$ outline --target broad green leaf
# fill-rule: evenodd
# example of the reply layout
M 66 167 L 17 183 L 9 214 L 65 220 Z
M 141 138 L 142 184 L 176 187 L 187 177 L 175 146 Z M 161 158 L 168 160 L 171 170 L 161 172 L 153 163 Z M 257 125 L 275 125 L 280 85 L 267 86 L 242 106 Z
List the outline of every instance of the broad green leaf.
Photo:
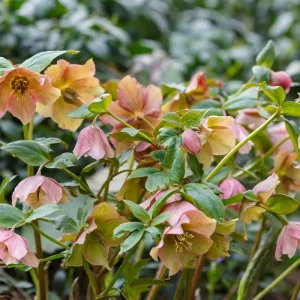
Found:
M 297 159 L 299 162 L 300 158 L 300 151 L 298 146 L 299 130 L 300 132 L 299 128 L 294 125 L 289 121 L 286 118 L 285 121 L 285 126 L 291 140 L 294 147 L 295 152 L 297 155 Z
M 257 65 L 269 68 L 271 68 L 275 59 L 276 54 L 275 51 L 275 46 L 273 41 L 271 40 L 269 40 L 266 45 L 259 53 L 256 58 L 256 61 Z
M 223 203 L 222 200 L 206 187 L 203 185 L 195 183 L 186 184 L 183 188 L 186 193 L 193 198 L 198 208 L 202 211 L 208 216 L 215 219 L 220 220 L 224 218 L 225 208 Z
M 256 195 L 257 194 L 254 194 L 252 190 L 248 190 L 243 193 L 244 196 L 247 200 L 256 202 L 259 201 L 259 200 Z
M 152 152 L 148 155 L 157 161 L 159 161 L 161 164 L 164 160 L 166 155 L 166 150 L 157 150 Z
M 277 214 L 288 214 L 293 212 L 298 208 L 300 203 L 296 200 L 286 195 L 282 194 L 274 194 L 269 198 L 265 204 L 269 207 L 269 211 L 270 211 Z
M 89 108 L 90 112 L 100 115 L 106 114 L 107 113 L 107 109 L 109 106 L 112 100 L 112 96 L 109 94 L 103 94 L 103 95 L 98 98 L 97 98 L 90 104 L 88 110 Z
M 187 162 L 189 167 L 194 174 L 200 179 L 203 177 L 203 164 L 200 164 L 196 156 L 189 153 L 187 153 Z
M 240 109 L 256 107 L 257 106 L 258 88 L 259 87 L 254 87 L 246 90 L 242 92 L 238 95 L 229 97 L 227 101 L 225 102 L 223 106 L 225 110 L 240 110 Z
M 155 168 L 147 167 L 145 168 L 139 168 L 131 172 L 131 173 L 128 177 L 128 179 L 144 177 L 146 177 L 152 174 L 160 172 L 159 171 L 159 170 Z
M 192 109 L 190 110 L 182 116 L 182 125 L 188 128 L 194 127 L 199 125 L 205 117 L 207 110 L 201 109 Z
M 125 252 L 129 250 L 135 246 L 142 238 L 144 234 L 144 231 L 142 230 L 136 230 L 131 233 L 121 245 L 119 255 L 120 255 Z
M 158 189 L 162 189 L 168 186 L 169 184 L 169 172 L 165 171 L 164 171 L 149 175 L 146 181 L 145 186 L 148 192 L 153 192 Z
M 223 200 L 224 207 L 225 206 L 227 206 L 235 204 L 241 202 L 244 197 L 243 194 L 238 194 L 230 198 L 226 199 Z
M 72 153 L 64 153 L 56 157 L 49 163 L 45 166 L 48 168 L 64 169 L 70 167 L 75 166 L 76 158 L 76 156 Z
M 267 68 L 260 66 L 256 65 L 252 67 L 252 71 L 256 78 L 258 82 L 260 82 L 264 81 L 269 82 L 271 75 L 271 71 Z
M 113 236 L 115 239 L 119 239 L 120 238 L 127 232 L 132 232 L 136 230 L 141 230 L 145 228 L 145 226 L 143 223 L 139 222 L 126 222 L 128 223 L 123 223 L 119 225 L 119 226 L 114 229 Z
M 29 141 L 23 140 L 25 141 L 18 141 L 7 144 L 1 147 L 1 149 L 15 156 L 31 166 L 39 166 L 48 161 L 51 160 L 51 155 L 50 157 L 51 149 L 37 142 L 33 141 Z
M 5 72 L 14 68 L 12 64 L 6 59 L 4 57 L 0 57 L 0 76 L 2 76 Z
M 89 105 L 87 104 L 88 105 L 83 105 L 71 112 L 66 115 L 74 119 L 88 119 L 95 118 L 96 116 L 96 114 L 89 111 Z
M 131 201 L 127 200 L 123 200 L 129 208 L 132 213 L 136 218 L 145 223 L 147 223 L 150 221 L 150 217 L 147 211 L 141 206 Z
M 174 112 L 171 112 L 167 113 L 160 119 L 166 122 L 176 126 L 180 128 L 182 128 L 181 120 L 180 116 L 176 113 Z
M 7 204 L 0 204 L 0 227 L 12 228 L 10 227 L 12 227 L 17 223 L 24 220 L 25 216 L 25 215 L 22 211 L 17 208 Z
M 124 267 L 123 273 L 126 283 L 127 284 L 131 284 L 132 282 L 139 273 L 142 267 L 144 267 L 148 263 L 150 259 L 148 258 L 146 259 L 142 259 L 138 261 L 138 262 L 134 264 L 128 263 L 125 268 Z
M 52 204 L 46 204 L 38 208 L 34 211 L 33 212 L 26 220 L 27 223 L 32 222 L 32 221 L 37 219 L 42 218 L 60 210 L 60 208 L 58 205 Z
M 140 132 L 149 137 L 150 139 L 151 137 L 147 131 L 143 130 L 138 130 L 134 128 L 124 128 L 120 131 L 116 132 L 110 134 L 110 136 L 114 138 L 118 141 L 122 142 L 123 141 L 145 141 L 149 142 L 149 140 L 138 134 L 140 133 Z
M 56 229 L 65 233 L 75 233 L 79 232 L 80 229 L 74 219 L 66 215 L 61 215 L 59 216 L 54 218 L 53 217 L 51 221 L 55 224 L 55 227 Z
M 31 71 L 39 73 L 45 69 L 48 65 L 50 65 L 53 60 L 57 57 L 65 53 L 75 54 L 79 52 L 78 51 L 72 50 L 65 50 L 63 51 L 47 51 L 39 53 L 24 61 L 19 67 L 24 68 L 30 69 Z
M 279 106 L 280 106 L 284 103 L 286 96 L 284 89 L 280 86 L 265 86 L 260 89 L 260 93 L 262 92 L 269 98 Z
M 58 138 L 52 137 L 48 138 L 37 138 L 33 141 L 35 141 L 42 144 L 42 145 L 49 146 L 53 144 L 62 144 L 66 147 L 64 148 L 68 148 L 68 146 L 65 142 Z
M 165 169 L 170 169 L 172 167 L 173 161 L 174 161 L 177 148 L 176 146 L 177 142 L 177 138 L 175 137 L 173 137 L 171 138 L 166 151 L 165 159 L 163 163 L 164 170 Z
M 170 182 L 173 185 L 180 185 L 184 177 L 185 173 L 185 161 L 184 156 L 181 150 L 179 148 L 176 152 L 175 158 L 174 160 L 169 174 Z
M 1 181 L 0 190 L 0 203 L 3 203 L 5 199 L 5 195 L 6 189 L 8 185 L 16 176 L 17 175 L 13 176 L 12 177 L 3 179 L 2 183 Z
M 158 225 L 162 223 L 163 223 L 170 218 L 171 214 L 170 212 L 164 212 L 160 214 L 152 221 L 151 225 L 154 226 Z
M 288 115 L 294 117 L 300 117 L 300 103 L 296 102 L 292 102 L 291 101 L 283 103 L 281 110 L 281 113 L 285 115 Z
M 146 232 L 150 233 L 154 241 L 158 241 L 159 243 L 162 234 L 163 232 L 163 228 L 162 226 L 158 226 L 154 227 L 155 226 L 150 226 L 145 229 Z
M 168 141 L 169 140 L 170 140 L 175 137 L 175 139 L 177 135 L 177 131 L 175 129 L 167 128 L 163 128 L 160 130 L 159 137 L 159 141 L 160 143 L 164 143 Z

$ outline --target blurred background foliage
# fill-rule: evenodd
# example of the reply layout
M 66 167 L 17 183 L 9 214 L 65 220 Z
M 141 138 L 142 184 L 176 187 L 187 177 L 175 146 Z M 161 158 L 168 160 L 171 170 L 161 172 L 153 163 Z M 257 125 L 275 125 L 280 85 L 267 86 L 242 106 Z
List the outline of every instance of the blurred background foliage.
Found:
M 84 63 L 88 58 L 93 57 L 100 80 L 119 79 L 129 73 L 145 84 L 153 83 L 157 84 L 187 81 L 194 72 L 202 70 L 209 77 L 224 80 L 226 89 L 230 92 L 236 89 L 252 76 L 251 68 L 255 63 L 255 57 L 269 39 L 273 39 L 277 49 L 277 56 L 274 71 L 285 70 L 292 76 L 294 82 L 300 81 L 300 4 L 298 0 L 134 0 L 0 0 L 0 54 L 17 64 L 40 51 L 66 49 L 74 49 L 82 51 L 77 55 L 63 58 L 75 63 Z M 205 270 L 205 280 L 200 284 L 205 297 L 213 299 L 234 299 L 238 282 L 247 263 L 244 254 L 235 254 L 235 258 L 210 264 Z M 55 135 L 71 145 L 75 140 L 73 133 L 61 130 L 49 119 L 36 118 L 35 123 L 39 125 L 39 130 L 34 135 L 48 137 Z M 0 152 L 0 180 L 17 173 L 21 179 L 25 177 L 26 171 L 24 165 L 9 155 Z M 0 139 L 6 142 L 22 139 L 22 128 L 8 113 L 0 122 Z M 72 283 L 70 274 L 56 266 L 53 270 L 52 289 L 57 292 L 50 299 L 63 299 L 57 295 L 67 295 Z M 18 281 L 12 281 L 7 273 L 0 274 L 0 294 L 5 293 L 17 286 L 25 289 L 33 287 L 19 273 Z M 287 259 L 276 269 L 266 269 L 259 283 L 260 288 L 265 286 L 289 264 Z M 288 299 L 283 296 L 291 294 L 291 286 L 296 284 L 297 278 L 289 278 L 287 282 L 280 284 L 280 293 L 273 292 L 268 299 Z M 249 242 L 252 243 L 259 226 L 258 223 L 250 228 Z M 59 174 L 51 174 L 61 182 L 69 179 Z M 154 277 L 155 269 L 145 271 Z M 293 88 L 291 97 L 296 96 L 297 88 Z M 170 291 L 166 289 L 165 299 Z M 173 283 L 179 278 L 172 278 Z M 247 247 L 247 243 L 243 243 L 243 247 Z M 245 248 L 246 254 L 250 250 Z

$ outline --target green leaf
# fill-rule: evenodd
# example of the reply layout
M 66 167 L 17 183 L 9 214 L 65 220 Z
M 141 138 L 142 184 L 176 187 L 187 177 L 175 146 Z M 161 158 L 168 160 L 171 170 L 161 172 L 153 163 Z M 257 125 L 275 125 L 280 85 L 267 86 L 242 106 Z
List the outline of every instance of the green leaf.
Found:
M 196 156 L 189 153 L 187 153 L 187 162 L 189 167 L 194 174 L 200 179 L 202 179 L 203 175 L 203 164 L 200 164 Z
M 235 204 L 241 202 L 244 197 L 243 194 L 236 194 L 238 195 L 234 195 L 233 197 L 226 199 L 223 200 L 224 207 L 225 206 L 227 206 Z
M 147 223 L 150 221 L 150 217 L 147 211 L 141 206 L 131 201 L 127 200 L 123 200 L 129 208 L 132 213 L 136 218 L 145 223 Z
M 64 153 L 54 158 L 54 160 L 46 165 L 47 168 L 51 168 L 62 169 L 70 167 L 75 166 L 76 158 L 76 156 L 72 153 Z
M 274 102 L 279 106 L 281 106 L 285 100 L 286 96 L 284 89 L 280 86 L 265 86 L 260 89 L 260 92 L 262 92 Z
M 252 190 L 248 190 L 243 193 L 244 196 L 247 200 L 256 202 L 259 201 L 259 200 L 256 195 L 257 194 L 254 194 Z
M 158 225 L 165 222 L 166 220 L 170 218 L 171 214 L 170 212 L 164 212 L 160 214 L 152 221 L 151 225 L 154 226 Z
M 138 261 L 138 262 L 134 264 L 128 263 L 124 269 L 123 272 L 124 277 L 127 284 L 131 284 L 135 278 L 139 273 L 142 267 L 143 267 L 148 263 L 150 259 L 148 258 L 146 259 L 142 259 Z
M 220 220 L 224 218 L 225 208 L 223 203 L 222 200 L 206 187 L 203 185 L 195 183 L 192 183 L 188 184 L 183 187 L 185 192 L 195 200 L 196 206 L 208 216 L 215 219 Z
M 11 181 L 15 179 L 16 175 L 15 176 L 11 176 L 13 177 L 3 179 L 2 183 L 1 181 L 0 190 L 0 203 L 3 203 L 5 199 L 5 192 L 8 185 Z
M 258 87 L 254 87 L 246 90 L 240 93 L 239 95 L 235 96 L 230 96 L 226 102 L 225 101 L 224 108 L 226 110 L 240 110 L 240 109 L 256 107 L 257 105 L 258 91 Z
M 95 99 L 89 106 L 90 113 L 91 112 L 100 115 L 106 114 L 107 113 L 107 109 L 110 104 L 112 100 L 112 96 L 111 95 L 106 93 L 107 94 L 104 94 L 98 98 Z
M 287 120 L 285 118 L 285 126 L 291 140 L 294 147 L 295 152 L 297 155 L 297 160 L 300 160 L 300 151 L 298 146 L 299 130 L 297 127 Z
M 114 138 L 118 141 L 122 142 L 123 141 L 145 141 L 149 142 L 149 140 L 148 140 L 142 136 L 139 135 L 140 132 L 145 133 L 143 134 L 147 136 L 150 138 L 152 137 L 148 135 L 150 133 L 144 130 L 138 130 L 134 128 L 123 128 L 121 131 L 115 132 L 109 135 Z
M 160 119 L 168 123 L 176 126 L 180 128 L 182 128 L 181 119 L 179 115 L 175 112 L 171 112 L 167 113 Z
M 163 228 L 161 226 L 153 227 L 155 226 L 150 226 L 146 228 L 145 231 L 151 234 L 151 235 L 154 240 L 159 242 L 162 234 L 163 232 Z
M 152 174 L 160 172 L 159 171 L 159 170 L 155 168 L 147 167 L 145 168 L 139 168 L 131 172 L 131 173 L 128 177 L 128 179 L 144 177 L 146 177 Z
M 296 102 L 292 102 L 291 101 L 283 103 L 281 110 L 281 113 L 287 115 L 294 117 L 300 117 L 300 103 Z
M 158 189 L 162 189 L 169 185 L 169 172 L 164 171 L 149 175 L 146 181 L 145 186 L 148 192 L 153 192 Z
M 119 226 L 114 229 L 113 236 L 115 239 L 119 239 L 120 238 L 127 232 L 132 232 L 136 230 L 141 230 L 145 228 L 145 226 L 143 223 L 139 222 L 126 222 L 128 223 L 123 223 L 119 225 Z
M 275 46 L 273 42 L 274 41 L 269 40 L 266 45 L 259 53 L 256 58 L 256 61 L 257 65 L 262 66 L 269 68 L 271 68 L 275 59 L 276 54 L 275 51 Z
M 151 157 L 157 161 L 161 163 L 163 163 L 164 160 L 166 155 L 166 150 L 157 150 L 155 151 L 154 151 L 150 153 L 150 157 Z
M 0 76 L 2 76 L 5 72 L 14 68 L 12 64 L 6 59 L 4 57 L 0 57 Z
M 188 128 L 194 127 L 199 125 L 201 123 L 205 116 L 207 112 L 207 110 L 201 109 L 194 109 L 190 110 L 182 116 L 182 125 Z
M 177 131 L 175 129 L 167 128 L 163 128 L 160 130 L 159 137 L 159 143 L 164 143 L 170 140 L 175 137 L 175 139 L 177 135 Z
M 268 206 L 270 211 L 277 214 L 289 214 L 293 212 L 298 208 L 300 203 L 296 200 L 286 195 L 282 194 L 274 194 L 269 198 L 265 204 Z
M 71 112 L 66 115 L 74 119 L 88 119 L 95 118 L 96 116 L 96 114 L 89 111 L 89 104 L 85 105 L 83 105 Z
M 25 141 L 18 141 L 7 144 L 1 147 L 1 149 L 17 157 L 26 163 L 32 166 L 39 166 L 48 161 L 52 159 L 50 155 L 51 149 L 37 142 L 33 141 L 27 141 L 23 140 Z
M 144 234 L 144 231 L 142 230 L 135 230 L 137 231 L 133 231 L 121 245 L 119 255 L 120 255 L 125 252 L 129 250 L 135 246 L 142 238 Z
M 31 71 L 39 73 L 44 70 L 47 66 L 51 64 L 52 60 L 53 60 L 57 57 L 65 53 L 75 54 L 79 52 L 78 51 L 72 50 L 66 50 L 62 51 L 47 51 L 39 53 L 24 61 L 19 67 L 24 68 L 30 69 Z
M 170 182 L 173 185 L 180 185 L 184 177 L 185 173 L 185 161 L 184 156 L 181 150 L 179 148 L 176 152 L 175 158 L 174 160 L 169 174 Z
M 256 78 L 258 82 L 260 82 L 264 81 L 269 82 L 271 75 L 271 71 L 267 68 L 256 65 L 252 67 L 252 71 Z
M 61 215 L 57 217 L 52 219 L 51 221 L 55 224 L 55 227 L 56 229 L 65 233 L 77 233 L 80 229 L 74 219 L 66 215 Z
M 14 226 L 17 223 L 24 220 L 25 216 L 25 215 L 22 211 L 11 205 L 5 204 L 0 204 L 0 226 L 3 227 L 10 228 Z
M 66 147 L 64 148 L 68 148 L 68 146 L 65 142 L 58 138 L 52 137 L 48 138 L 37 138 L 33 141 L 35 141 L 41 144 L 46 146 L 47 148 L 49 145 L 56 144 L 62 144 Z
M 58 205 L 52 204 L 46 204 L 38 208 L 34 211 L 33 212 L 27 219 L 26 217 L 26 222 L 28 223 L 40 218 L 42 218 L 60 210 L 60 208 Z
M 165 159 L 163 163 L 163 168 L 166 169 L 170 169 L 172 167 L 173 161 L 174 161 L 177 148 L 176 146 L 177 142 L 177 138 L 176 137 L 172 137 L 169 142 L 168 147 L 166 151 Z
M 238 244 L 231 242 L 230 243 L 229 251 L 232 252 L 234 252 L 244 256 L 246 256 L 244 252 L 241 247 Z

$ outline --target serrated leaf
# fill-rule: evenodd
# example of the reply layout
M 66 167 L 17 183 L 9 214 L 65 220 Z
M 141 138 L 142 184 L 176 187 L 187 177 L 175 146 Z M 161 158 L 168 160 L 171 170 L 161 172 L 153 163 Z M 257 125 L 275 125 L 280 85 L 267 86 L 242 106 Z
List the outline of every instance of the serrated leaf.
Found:
M 133 232 L 127 238 L 121 245 L 119 255 L 120 255 L 125 252 L 131 249 L 132 248 L 142 239 L 144 232 L 143 230 L 137 230 Z
M 35 141 L 43 145 L 48 146 L 54 144 L 62 144 L 66 147 L 64 148 L 68 148 L 68 146 L 65 142 L 58 138 L 52 137 L 48 138 L 37 138 L 33 141 Z
M 120 238 L 127 232 L 132 232 L 136 230 L 140 230 L 145 228 L 145 226 L 143 223 L 139 222 L 126 222 L 128 223 L 123 223 L 119 225 L 119 226 L 114 229 L 113 235 L 115 239 L 119 239 Z
M 90 112 L 100 115 L 106 114 L 107 113 L 107 109 L 109 106 L 112 100 L 112 96 L 111 95 L 106 93 L 107 94 L 104 94 L 98 98 L 97 98 L 90 104 L 88 109 L 89 109 Z
M 232 205 L 238 203 L 240 203 L 244 197 L 244 195 L 242 194 L 237 194 L 232 197 L 227 199 L 225 199 L 223 201 L 224 206 L 227 206 Z
M 75 233 L 79 231 L 80 229 L 74 219 L 66 215 L 61 215 L 57 217 L 52 219 L 52 221 L 55 225 L 55 227 L 56 229 L 65 233 Z
M 148 155 L 157 161 L 159 161 L 161 164 L 164 160 L 166 155 L 166 150 L 157 150 L 152 152 Z
M 160 119 L 168 123 L 176 126 L 180 128 L 182 128 L 181 119 L 179 115 L 175 112 L 171 112 L 167 113 Z
M 190 110 L 182 116 L 182 125 L 188 128 L 191 128 L 197 126 L 201 123 L 204 118 L 206 114 L 207 110 L 201 109 L 194 109 Z
M 50 152 L 51 154 L 51 149 L 37 142 L 33 141 L 27 141 L 23 140 L 25 141 L 17 141 L 10 143 L 7 144 L 1 147 L 1 149 L 17 157 L 26 163 L 32 166 L 39 166 L 43 164 L 51 159 Z
M 11 205 L 5 204 L 0 204 L 0 227 L 12 228 L 10 227 L 12 227 L 17 223 L 24 220 L 25 216 L 25 215 L 22 211 Z
M 282 194 L 274 194 L 269 198 L 265 204 L 269 207 L 269 211 L 270 211 L 277 214 L 288 214 L 293 212 L 298 208 L 300 203 L 296 200 L 286 195 Z
M 165 159 L 163 163 L 163 168 L 166 169 L 170 169 L 172 166 L 175 156 L 177 148 L 176 149 L 177 139 L 176 137 L 172 137 L 169 142 L 168 147 L 166 151 Z
M 76 159 L 77 159 L 75 155 L 72 153 L 64 153 L 56 157 L 49 163 L 45 166 L 48 168 L 64 169 L 70 167 L 75 166 Z
M 27 219 L 26 217 L 26 222 L 28 223 L 40 218 L 51 215 L 52 213 L 56 212 L 61 209 L 60 208 L 58 205 L 52 204 L 46 204 L 38 208 L 34 211 L 33 212 Z
M 83 105 L 66 115 L 74 119 L 88 119 L 95 118 L 96 116 L 96 114 L 89 111 L 89 105 Z
M 123 200 L 129 208 L 132 213 L 136 218 L 145 223 L 147 223 L 150 221 L 150 217 L 147 211 L 141 206 L 131 201 L 127 200 Z

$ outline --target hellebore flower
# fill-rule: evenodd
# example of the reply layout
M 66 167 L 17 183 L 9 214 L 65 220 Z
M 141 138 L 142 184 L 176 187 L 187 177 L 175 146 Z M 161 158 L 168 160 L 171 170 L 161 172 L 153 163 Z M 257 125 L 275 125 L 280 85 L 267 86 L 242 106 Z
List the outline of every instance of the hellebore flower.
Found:
M 280 86 L 284 89 L 286 94 L 288 94 L 289 93 L 292 82 L 292 80 L 290 76 L 285 72 L 284 71 L 280 71 L 278 72 L 271 72 L 271 76 L 270 83 L 271 86 Z
M 112 147 L 111 147 L 105 134 L 101 129 L 94 125 L 90 125 L 82 130 L 79 134 L 77 142 L 73 151 L 74 155 L 78 158 L 82 156 L 89 156 L 95 159 L 95 160 L 99 160 L 103 158 L 103 157 L 107 157 L 111 158 L 115 156 L 115 153 Z
M 109 269 L 108 260 L 108 256 L 110 247 L 115 247 L 119 245 L 124 238 L 120 239 L 113 239 L 113 232 L 116 227 L 123 223 L 128 222 L 125 218 L 119 215 L 113 207 L 106 203 L 100 203 L 94 207 L 91 215 L 87 217 L 86 221 L 88 225 L 88 227 L 81 231 L 76 238 L 74 242 L 73 251 L 71 256 L 67 262 L 68 265 L 73 266 L 81 266 L 83 263 L 83 256 L 91 265 L 101 265 L 108 269 Z
M 58 182 L 51 178 L 46 177 L 39 175 L 28 177 L 20 182 L 16 187 L 13 193 L 12 198 L 12 203 L 15 207 L 18 198 L 21 202 L 26 202 L 31 208 L 35 209 L 43 205 L 50 203 L 57 204 L 61 204 L 65 203 L 69 201 L 66 189 L 60 185 Z
M 162 212 L 170 212 L 171 216 L 167 221 L 170 225 L 165 229 L 159 244 L 151 250 L 150 254 L 154 260 L 160 259 L 163 265 L 169 269 L 169 275 L 171 276 L 177 273 L 182 267 L 192 267 L 195 260 L 199 255 L 202 255 L 208 251 L 213 242 L 210 237 L 213 233 L 216 227 L 216 220 L 210 218 L 200 211 L 194 206 L 188 202 L 182 201 L 177 201 L 167 205 Z
M 146 158 L 152 152 L 158 149 L 153 145 L 147 142 L 140 142 L 139 145 L 138 143 L 134 149 L 134 157 L 137 162 L 139 162 Z
M 182 137 L 182 144 L 185 149 L 190 153 L 195 155 L 199 153 L 201 149 L 201 142 L 199 137 L 197 133 L 191 129 L 187 129 L 183 132 Z
M 150 131 L 160 122 L 160 118 L 162 114 L 161 110 L 162 98 L 161 90 L 157 87 L 152 85 L 145 87 L 142 84 L 138 83 L 136 79 L 128 75 L 121 80 L 118 84 L 118 101 L 109 103 L 108 111 L 110 112 L 137 129 L 145 129 Z M 122 128 L 123 125 L 109 115 L 101 116 L 101 120 L 106 123 L 117 125 L 118 128 Z
M 25 68 L 15 68 L 8 71 L 0 78 L 0 88 L 1 92 L 0 99 L 0 115 L 3 115 L 7 110 L 14 116 L 20 120 L 24 125 L 29 123 L 32 119 L 36 110 L 37 103 L 40 103 L 42 107 L 46 105 L 51 104 L 57 100 L 60 96 L 60 91 L 51 85 L 51 81 L 49 77 L 31 71 Z
M 72 64 L 64 60 L 58 60 L 57 65 L 52 65 L 46 69 L 45 74 L 51 78 L 53 86 L 61 90 L 61 97 L 54 103 L 45 107 L 38 106 L 38 112 L 45 117 L 51 117 L 54 122 L 57 123 L 60 128 L 69 130 L 76 131 L 82 123 L 82 119 L 73 119 L 67 116 L 67 114 L 73 111 L 82 105 L 87 104 L 104 93 L 104 91 L 100 84 L 98 79 L 94 77 L 95 73 L 95 65 L 92 59 L 89 59 L 84 65 Z
M 15 264 L 21 262 L 27 266 L 38 267 L 39 261 L 35 255 L 30 249 L 25 239 L 21 236 L 8 229 L 0 227 L 0 259 L 7 265 L 11 264 Z
M 246 125 L 251 129 L 255 129 L 257 128 L 264 123 L 265 120 L 260 116 L 257 109 L 255 108 L 245 108 L 247 109 L 240 110 L 236 118 L 236 122 L 239 124 Z
M 143 207 L 143 208 L 147 210 L 151 208 L 151 207 L 160 197 L 161 196 L 167 191 L 163 190 L 160 190 L 155 193 L 155 194 L 144 201 L 139 205 Z M 169 204 L 173 202 L 181 200 L 181 198 L 182 198 L 180 194 L 173 194 L 167 199 L 166 204 Z
M 197 155 L 199 162 L 203 164 L 205 168 L 208 167 L 212 161 L 214 155 L 224 155 L 228 153 L 232 149 L 233 149 L 236 143 L 236 138 L 232 129 L 234 123 L 234 119 L 231 117 L 223 117 L 211 116 L 206 118 L 200 126 L 200 137 L 202 145 L 202 149 Z
M 289 223 L 285 226 L 284 226 L 281 232 L 278 237 L 277 242 L 275 257 L 277 261 L 280 261 L 281 259 L 282 254 L 286 254 L 290 258 L 294 256 L 298 247 L 300 246 L 300 222 L 287 222 Z
M 242 126 L 238 124 L 235 122 L 232 127 L 232 129 L 236 137 L 238 143 L 244 140 L 249 134 L 247 130 Z M 249 141 L 245 144 L 245 145 L 240 148 L 239 151 L 242 154 L 246 154 L 250 152 L 253 146 L 253 142 Z

